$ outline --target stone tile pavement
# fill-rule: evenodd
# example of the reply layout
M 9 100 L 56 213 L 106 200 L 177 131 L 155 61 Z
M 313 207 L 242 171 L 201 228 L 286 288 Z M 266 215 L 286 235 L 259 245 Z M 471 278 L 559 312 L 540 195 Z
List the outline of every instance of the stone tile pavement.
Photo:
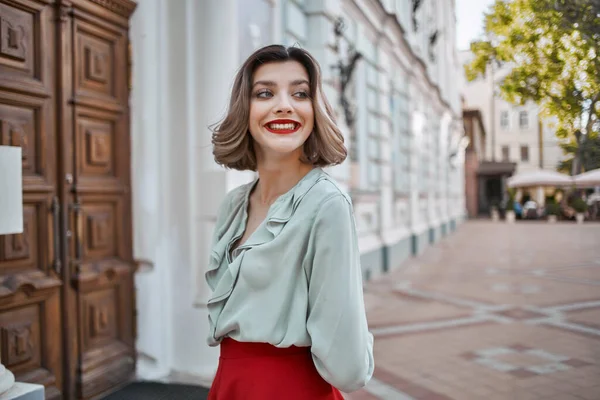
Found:
M 528 222 L 511 225 L 486 221 L 471 221 L 460 226 L 457 232 L 429 248 L 423 255 L 409 260 L 390 274 L 366 284 L 365 299 L 370 327 L 375 337 L 376 368 L 373 379 L 366 388 L 347 396 L 351 400 L 384 399 L 410 400 L 529 399 L 567 400 L 571 399 L 600 400 L 600 224 L 553 224 Z

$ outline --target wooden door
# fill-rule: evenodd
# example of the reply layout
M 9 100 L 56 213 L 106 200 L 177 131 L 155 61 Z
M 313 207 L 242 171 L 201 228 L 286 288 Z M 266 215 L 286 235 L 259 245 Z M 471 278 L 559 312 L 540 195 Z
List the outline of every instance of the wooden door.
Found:
M 43 2 L 27 0 L 0 0 L 0 144 L 22 147 L 24 230 L 22 234 L 0 236 L 0 351 L 2 363 L 16 375 L 17 380 L 45 384 L 48 399 L 60 398 L 63 384 L 62 361 L 62 346 L 60 254 L 56 240 L 60 221 L 56 168 L 56 147 L 57 139 L 55 127 L 56 107 L 54 100 L 55 84 L 53 65 L 55 41 L 53 11 L 49 5 Z
M 66 173 L 70 187 L 68 196 L 69 220 L 72 241 L 69 246 L 69 267 L 70 311 L 67 316 L 70 334 L 77 338 L 76 359 L 70 372 L 75 381 L 76 397 L 88 399 L 129 380 L 135 370 L 134 321 L 134 298 L 130 193 L 130 160 L 128 66 L 128 35 L 126 18 L 91 1 L 73 1 L 69 35 L 72 39 L 72 71 L 67 78 L 71 77 L 72 87 L 65 84 L 64 109 L 70 109 L 72 160 L 66 160 Z
M 45 384 L 47 399 L 88 399 L 100 395 L 131 379 L 135 365 L 134 337 L 135 333 L 130 184 L 128 81 L 128 18 L 136 5 L 128 0 L 0 0 L 0 144 L 23 147 L 24 234 L 0 236 L 0 352 L 2 363 L 14 373 L 17 380 Z

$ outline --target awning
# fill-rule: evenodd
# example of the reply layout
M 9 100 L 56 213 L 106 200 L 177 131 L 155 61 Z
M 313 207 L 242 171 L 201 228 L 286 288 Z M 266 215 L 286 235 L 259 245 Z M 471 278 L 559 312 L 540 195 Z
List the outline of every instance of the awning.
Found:
M 509 187 L 515 188 L 516 187 L 528 187 L 551 186 L 564 187 L 573 185 L 573 181 L 572 177 L 555 171 L 547 170 L 534 170 L 532 171 L 526 171 L 510 177 L 507 182 Z
M 479 164 L 477 171 L 478 175 L 512 175 L 516 168 L 516 163 L 512 162 L 502 162 L 488 161 L 484 161 Z
M 593 188 L 600 185 L 600 169 L 597 169 L 585 172 L 574 177 L 575 184 L 579 188 Z

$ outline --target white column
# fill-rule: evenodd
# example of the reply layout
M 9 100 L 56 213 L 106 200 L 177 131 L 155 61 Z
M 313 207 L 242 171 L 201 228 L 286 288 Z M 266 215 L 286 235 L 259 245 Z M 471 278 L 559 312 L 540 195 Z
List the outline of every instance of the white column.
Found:
M 212 132 L 209 127 L 221 121 L 226 114 L 235 75 L 242 61 L 238 59 L 238 31 L 236 25 L 239 1 L 234 0 L 207 0 L 197 4 L 195 14 L 194 34 L 198 38 L 193 57 L 196 74 L 193 88 L 197 129 L 196 134 L 196 144 L 194 150 L 197 161 L 197 171 L 198 181 L 196 192 L 197 205 L 194 216 L 199 234 L 199 240 L 196 244 L 198 263 L 195 272 L 196 289 L 195 304 L 204 309 L 209 296 L 209 289 L 205 283 L 204 274 L 207 267 L 211 238 L 218 209 L 227 192 L 253 178 L 253 172 L 243 173 L 225 170 L 214 162 L 211 140 Z
M 367 75 L 366 62 L 359 61 L 355 71 L 356 87 L 356 112 L 355 121 L 356 143 L 352 143 L 358 148 L 358 161 L 360 178 L 359 181 L 359 188 L 365 188 L 368 183 L 368 165 L 369 161 L 367 151 L 368 145 L 367 134 L 368 130 L 367 109 Z
M 388 118 L 380 119 L 380 134 L 382 137 L 380 144 L 380 152 L 382 163 L 381 167 L 380 194 L 380 213 L 381 217 L 380 228 L 380 235 L 382 240 L 385 245 L 393 245 L 394 243 L 388 232 L 394 228 L 394 198 L 392 176 L 392 147 L 394 146 L 393 137 L 394 137 L 393 128 L 389 122 L 392 117 L 389 105 L 389 96 L 392 96 L 390 81 L 391 61 L 385 51 L 381 46 L 378 50 L 378 60 L 383 72 L 378 74 L 378 88 L 381 90 L 385 88 L 385 91 L 378 96 L 378 107 L 381 113 Z
M 240 183 L 214 165 L 211 154 L 209 125 L 217 121 L 224 113 L 237 63 L 237 32 L 235 28 L 237 0 L 199 2 L 192 0 L 171 3 L 166 0 L 141 0 L 133 17 L 131 33 L 134 55 L 132 109 L 133 170 L 135 251 L 136 257 L 147 260 L 152 267 L 143 268 L 136 278 L 139 335 L 137 345 L 140 356 L 138 376 L 153 380 L 176 371 L 210 382 L 216 369 L 218 350 L 207 347 L 208 321 L 205 307 L 194 307 L 195 302 L 207 296 L 203 277 L 208 259 L 211 233 L 218 204 L 228 189 Z
M 448 210 L 448 200 L 449 178 L 449 171 L 448 150 L 450 131 L 452 121 L 452 117 L 449 111 L 447 109 L 444 113 L 440 122 L 440 133 L 441 159 L 440 161 L 441 169 L 440 173 L 441 177 L 440 181 L 442 197 L 440 208 L 442 213 L 441 218 L 443 223 L 447 223 L 449 219 Z
M 188 85 L 190 91 L 189 108 L 193 116 L 195 142 L 192 149 L 196 162 L 195 206 L 192 216 L 197 235 L 194 245 L 194 266 L 189 275 L 180 278 L 193 282 L 194 290 L 193 296 L 183 307 L 193 309 L 188 315 L 182 314 L 182 320 L 187 330 L 176 335 L 177 368 L 195 373 L 208 381 L 213 379 L 218 363 L 219 348 L 210 348 L 205 344 L 208 333 L 208 319 L 206 303 L 211 294 L 204 277 L 208 265 L 212 235 L 218 209 L 227 192 L 254 178 L 254 172 L 241 172 L 225 170 L 214 162 L 211 140 L 212 131 L 208 128 L 221 121 L 226 114 L 235 75 L 243 60 L 239 60 L 239 34 L 236 23 L 239 13 L 244 11 L 237 8 L 241 2 L 234 0 L 208 0 L 201 2 L 191 1 L 194 5 L 188 14 L 190 19 L 191 29 L 188 35 L 193 35 L 194 41 L 193 48 L 189 50 L 191 54 L 190 68 L 194 73 Z M 193 321 L 183 321 L 191 317 Z
M 423 126 L 425 122 L 424 115 L 418 110 L 414 109 L 411 116 L 411 133 L 409 160 L 410 180 L 410 221 L 411 233 L 416 234 L 422 234 L 424 222 L 420 213 L 419 200 L 419 194 L 420 188 L 418 182 L 418 172 L 422 166 L 419 165 L 420 162 L 421 146 L 423 131 Z
M 427 110 L 428 111 L 425 117 L 425 123 L 424 134 L 427 135 L 427 142 L 428 146 L 425 150 L 428 154 L 429 165 L 427 167 L 429 171 L 427 194 L 427 228 L 431 228 L 435 226 L 437 217 L 435 210 L 435 189 L 437 172 L 436 169 L 436 155 L 434 151 L 435 140 L 437 140 L 437 132 L 435 132 L 433 122 L 434 114 L 433 107 L 430 106 Z M 429 101 L 434 101 L 430 97 Z M 427 95 L 432 96 L 429 92 Z
M 133 56 L 131 106 L 131 131 L 132 149 L 131 156 L 133 225 L 134 239 L 134 258 L 146 261 L 136 275 L 136 306 L 138 310 L 137 325 L 138 337 L 136 343 L 138 353 L 137 374 L 144 379 L 155 379 L 168 375 L 170 368 L 171 347 L 170 328 L 172 324 L 170 287 L 171 244 L 166 231 L 167 214 L 169 199 L 165 187 L 168 180 L 168 161 L 165 154 L 168 143 L 167 138 L 162 133 L 166 126 L 167 111 L 164 107 L 165 90 L 169 84 L 165 82 L 168 42 L 165 0 L 140 0 L 131 20 L 130 34 Z

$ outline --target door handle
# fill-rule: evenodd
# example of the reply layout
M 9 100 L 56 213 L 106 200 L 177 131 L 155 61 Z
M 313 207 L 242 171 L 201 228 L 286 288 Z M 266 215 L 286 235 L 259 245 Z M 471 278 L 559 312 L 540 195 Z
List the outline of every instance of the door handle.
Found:
M 83 255 L 83 245 L 82 241 L 83 231 L 83 223 L 81 213 L 81 204 L 78 196 L 75 197 L 75 202 L 70 205 L 70 207 L 74 214 L 75 219 L 74 223 L 75 237 L 75 256 L 76 262 L 80 262 Z
M 60 276 L 62 271 L 62 265 L 60 255 L 60 203 L 57 196 L 54 196 L 52 200 L 51 209 L 53 217 L 53 239 L 53 255 L 54 259 L 52 265 L 52 267 L 57 275 Z

